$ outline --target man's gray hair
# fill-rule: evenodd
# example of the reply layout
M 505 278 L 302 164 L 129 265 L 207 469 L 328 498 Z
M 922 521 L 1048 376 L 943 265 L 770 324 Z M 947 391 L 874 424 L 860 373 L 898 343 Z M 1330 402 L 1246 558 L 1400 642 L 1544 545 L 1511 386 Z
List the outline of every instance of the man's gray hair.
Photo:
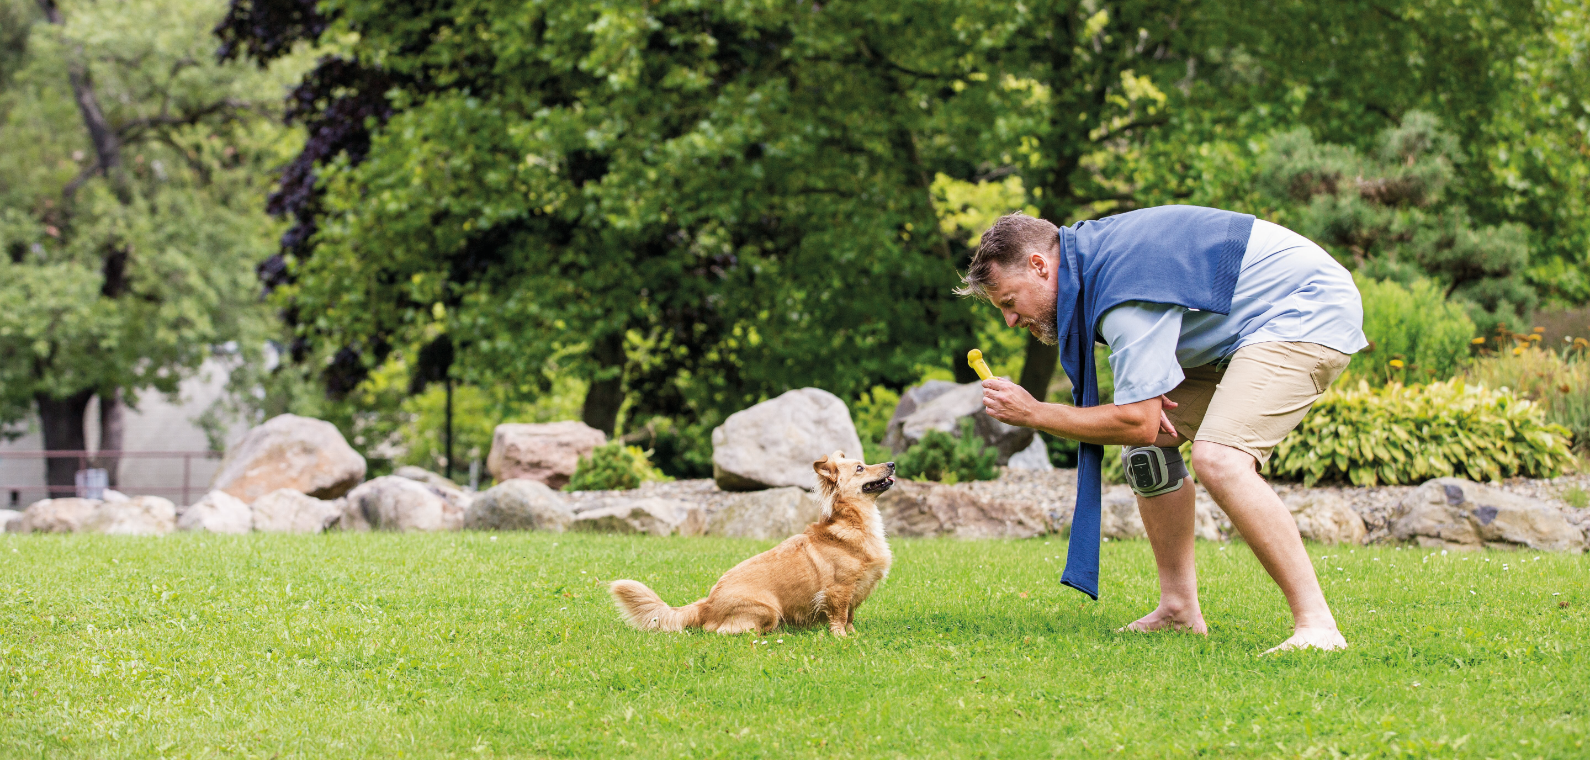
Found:
M 1019 212 L 1003 215 L 982 235 L 979 246 L 962 280 L 962 285 L 953 291 L 960 296 L 972 296 L 991 301 L 987 289 L 992 285 L 996 270 L 1003 270 L 1033 253 L 1047 254 L 1055 244 L 1059 228 L 1050 222 Z

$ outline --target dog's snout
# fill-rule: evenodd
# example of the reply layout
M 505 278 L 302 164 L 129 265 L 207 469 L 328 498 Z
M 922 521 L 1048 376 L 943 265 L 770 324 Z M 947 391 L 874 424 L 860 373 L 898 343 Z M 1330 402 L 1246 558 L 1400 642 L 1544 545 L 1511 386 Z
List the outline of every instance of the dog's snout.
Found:
M 896 469 L 895 463 L 893 461 L 884 463 L 887 468 L 892 471 Z

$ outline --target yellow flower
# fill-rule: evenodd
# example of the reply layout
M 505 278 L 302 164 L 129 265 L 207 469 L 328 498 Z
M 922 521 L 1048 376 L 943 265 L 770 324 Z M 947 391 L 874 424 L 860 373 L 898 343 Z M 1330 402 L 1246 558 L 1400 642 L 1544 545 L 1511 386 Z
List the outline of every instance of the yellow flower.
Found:
M 1483 337 L 1477 337 L 1471 340 L 1471 344 L 1476 345 L 1483 345 L 1486 343 L 1487 339 Z
M 1590 341 L 1588 341 L 1584 338 L 1576 338 L 1573 343 L 1574 348 L 1585 348 L 1590 347 Z
M 1537 342 L 1542 340 L 1542 335 L 1538 334 L 1533 334 L 1528 337 L 1531 342 Z
M 1404 362 L 1399 359 L 1393 359 L 1389 361 L 1390 366 L 1401 369 L 1400 368 L 1404 367 Z
M 1545 328 L 1541 326 L 1537 326 L 1533 328 L 1532 332 L 1537 334 L 1545 332 Z
M 1513 350 L 1513 356 L 1521 356 L 1524 350 L 1522 347 L 1518 347 Z

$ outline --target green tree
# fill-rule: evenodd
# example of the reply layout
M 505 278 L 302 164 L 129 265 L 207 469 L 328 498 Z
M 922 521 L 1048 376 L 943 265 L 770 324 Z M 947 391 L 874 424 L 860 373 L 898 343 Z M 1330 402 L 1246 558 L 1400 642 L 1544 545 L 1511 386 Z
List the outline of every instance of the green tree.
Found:
M 0 422 L 13 422 L 33 407 L 39 415 L 45 446 L 50 449 L 85 449 L 84 410 L 93 396 L 100 396 L 102 447 L 119 449 L 121 409 L 145 389 L 169 393 L 204 360 L 211 346 L 238 338 L 257 313 L 251 263 L 264 257 L 278 226 L 259 210 L 266 168 L 293 148 L 291 135 L 269 124 L 284 77 L 294 76 L 292 59 L 272 72 L 216 63 L 209 33 L 222 9 L 202 0 L 141 0 L 61 3 L 41 0 L 37 11 L 24 10 L 11 0 L 5 13 L 27 23 L 6 29 L 5 80 L 0 80 L 0 258 L 0 298 L 12 306 L 0 313 Z M 71 485 L 76 460 L 50 460 L 46 474 L 52 486 Z

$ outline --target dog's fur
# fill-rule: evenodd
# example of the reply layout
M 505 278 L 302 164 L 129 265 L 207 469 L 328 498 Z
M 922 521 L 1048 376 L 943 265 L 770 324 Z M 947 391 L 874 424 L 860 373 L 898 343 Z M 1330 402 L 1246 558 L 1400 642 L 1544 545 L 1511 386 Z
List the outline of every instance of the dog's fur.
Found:
M 724 574 L 705 598 L 683 607 L 671 607 L 646 585 L 632 580 L 615 580 L 609 588 L 623 617 L 632 626 L 642 630 L 675 631 L 696 627 L 724 634 L 765 633 L 785 623 L 795 626 L 815 625 L 826 618 L 830 632 L 841 637 L 854 632 L 853 613 L 888 573 L 892 559 L 875 499 L 893 485 L 893 462 L 868 466 L 838 451 L 814 463 L 823 502 L 822 519 L 771 549 L 746 560 Z

